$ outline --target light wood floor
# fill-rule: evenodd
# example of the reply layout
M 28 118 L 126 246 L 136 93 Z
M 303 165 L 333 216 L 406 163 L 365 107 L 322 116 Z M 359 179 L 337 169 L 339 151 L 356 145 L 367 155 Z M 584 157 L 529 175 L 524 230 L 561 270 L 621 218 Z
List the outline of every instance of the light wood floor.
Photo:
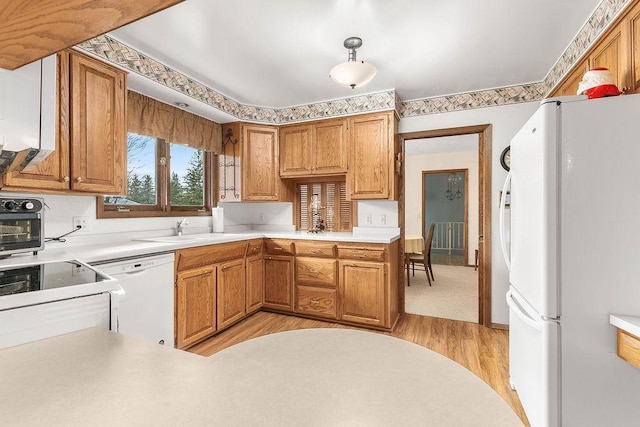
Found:
M 509 387 L 508 364 L 508 331 L 493 329 L 472 323 L 408 314 L 401 317 L 393 332 L 385 334 L 406 340 L 437 352 L 462 365 L 481 378 L 497 392 L 514 410 L 527 426 L 528 424 L 518 397 Z M 311 328 L 360 328 L 260 311 L 217 335 L 192 347 L 186 351 L 205 356 L 209 356 L 235 344 L 260 336 L 284 331 Z

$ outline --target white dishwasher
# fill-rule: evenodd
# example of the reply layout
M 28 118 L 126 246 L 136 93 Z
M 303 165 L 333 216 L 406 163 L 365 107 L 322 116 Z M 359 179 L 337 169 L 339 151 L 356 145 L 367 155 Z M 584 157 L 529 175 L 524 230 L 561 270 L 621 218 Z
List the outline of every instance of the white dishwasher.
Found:
M 119 260 L 102 264 L 93 264 L 101 271 L 117 279 L 125 294 L 121 300 L 118 309 L 118 333 L 173 347 L 174 343 L 174 253 L 138 257 Z

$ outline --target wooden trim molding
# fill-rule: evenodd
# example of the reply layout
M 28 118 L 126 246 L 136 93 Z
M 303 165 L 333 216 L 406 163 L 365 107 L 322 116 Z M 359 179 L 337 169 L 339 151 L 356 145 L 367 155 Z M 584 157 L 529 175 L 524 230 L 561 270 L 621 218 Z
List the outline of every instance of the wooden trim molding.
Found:
M 478 213 L 479 217 L 478 243 L 479 255 L 478 265 L 479 269 L 478 283 L 479 289 L 479 324 L 486 326 L 493 327 L 491 320 L 491 207 L 491 180 L 492 168 L 491 164 L 492 146 L 492 124 L 481 124 L 461 127 L 420 131 L 400 134 L 401 150 L 404 155 L 404 143 L 408 140 L 474 134 L 478 134 L 479 189 L 478 196 L 479 209 Z M 401 165 L 400 184 L 401 189 L 399 220 L 401 231 L 401 239 L 404 240 L 404 199 L 405 161 Z M 404 285 L 400 294 L 404 298 Z M 404 247 L 403 240 L 400 247 Z

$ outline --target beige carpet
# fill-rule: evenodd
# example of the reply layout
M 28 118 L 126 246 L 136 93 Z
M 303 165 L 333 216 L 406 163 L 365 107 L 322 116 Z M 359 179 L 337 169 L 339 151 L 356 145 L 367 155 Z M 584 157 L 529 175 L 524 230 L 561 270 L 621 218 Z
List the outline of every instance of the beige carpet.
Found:
M 478 272 L 472 267 L 468 267 L 441 265 L 433 265 L 435 280 L 429 288 L 425 272 L 416 268 L 415 276 L 411 276 L 411 286 L 405 286 L 405 309 L 407 313 L 478 323 Z

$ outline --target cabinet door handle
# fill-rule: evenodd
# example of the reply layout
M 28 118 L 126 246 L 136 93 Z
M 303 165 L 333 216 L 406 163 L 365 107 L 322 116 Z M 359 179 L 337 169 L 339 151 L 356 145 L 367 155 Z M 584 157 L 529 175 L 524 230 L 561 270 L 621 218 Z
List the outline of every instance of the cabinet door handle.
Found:
M 77 176 L 79 177 L 76 177 L 75 181 L 79 183 L 82 181 L 82 177 L 81 176 Z
M 70 181 L 70 177 L 69 176 L 65 176 L 63 179 L 64 182 L 68 182 Z
M 205 276 L 212 273 L 212 270 L 208 270 L 204 271 L 201 275 L 201 276 Z
M 284 249 L 281 247 L 275 247 L 272 249 L 280 251 Z
M 311 304 L 316 304 L 316 305 L 320 303 L 320 301 L 316 299 L 312 299 L 311 302 Z
M 309 270 L 309 273 L 314 274 L 318 274 L 321 272 L 317 270 Z
M 360 258 L 367 258 L 367 256 L 362 254 L 356 254 L 355 257 Z
M 312 250 L 312 253 L 317 254 L 322 254 L 322 251 L 320 250 Z
M 222 270 L 223 272 L 228 270 L 233 267 L 231 266 L 226 266 L 222 268 Z

